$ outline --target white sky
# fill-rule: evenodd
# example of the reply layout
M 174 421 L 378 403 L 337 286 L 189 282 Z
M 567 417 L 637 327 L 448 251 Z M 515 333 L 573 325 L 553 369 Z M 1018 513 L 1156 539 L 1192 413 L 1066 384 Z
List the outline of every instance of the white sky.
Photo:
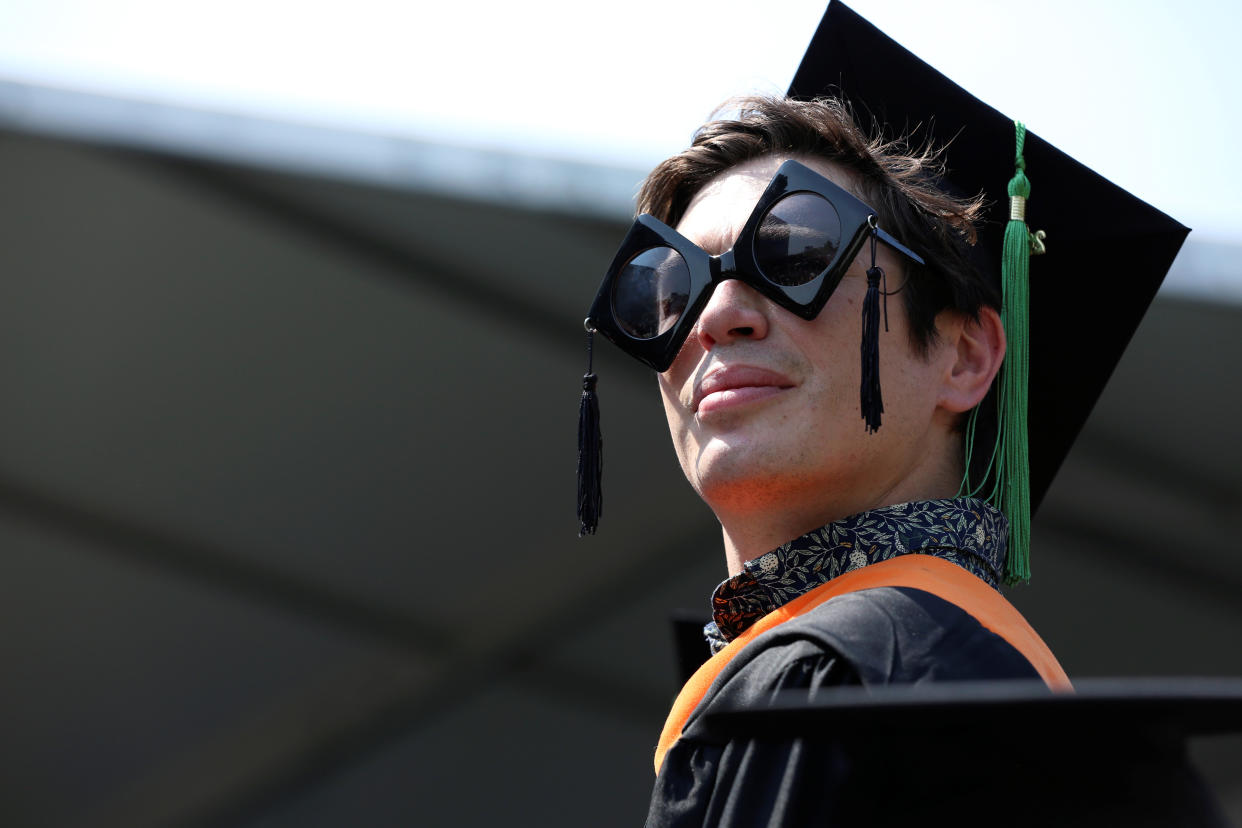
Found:
M 395 3 L 378 0 L 0 0 L 0 77 L 249 114 L 645 168 L 681 146 L 714 104 L 738 91 L 784 91 L 824 8 L 825 0 L 558 2 Z M 852 7 L 965 87 L 1090 166 L 1211 238 L 1242 240 L 1242 115 L 1238 103 L 1242 74 L 1242 3 L 1225 0 L 1045 0 L 1033 4 L 1004 0 L 853 0 Z

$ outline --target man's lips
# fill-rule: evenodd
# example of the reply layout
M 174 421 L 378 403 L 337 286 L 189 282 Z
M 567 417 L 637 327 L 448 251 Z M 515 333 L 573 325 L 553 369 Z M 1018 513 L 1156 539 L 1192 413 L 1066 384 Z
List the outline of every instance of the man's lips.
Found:
M 729 366 L 710 371 L 695 385 L 691 408 L 696 414 L 703 414 L 771 397 L 796 384 L 782 374 L 768 369 L 749 366 Z

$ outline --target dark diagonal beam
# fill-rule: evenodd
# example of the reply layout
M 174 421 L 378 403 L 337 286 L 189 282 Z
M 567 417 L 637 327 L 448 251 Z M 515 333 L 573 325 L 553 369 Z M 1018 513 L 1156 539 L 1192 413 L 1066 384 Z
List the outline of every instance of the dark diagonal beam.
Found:
M 120 559 L 251 600 L 257 604 L 278 608 L 320 626 L 330 626 L 369 641 L 385 643 L 430 659 L 445 656 L 452 638 L 438 625 L 346 595 L 337 590 L 281 570 L 254 563 L 261 558 L 144 525 L 39 489 L 0 470 L 0 512 L 49 532 L 66 536 Z
M 378 232 L 302 201 L 274 192 L 254 182 L 243 170 L 181 158 L 124 150 L 111 151 L 122 159 L 173 177 L 199 191 L 210 193 L 227 202 L 230 209 L 283 227 L 310 240 L 339 250 L 342 255 L 373 265 L 377 269 L 469 309 L 471 313 L 487 315 L 496 323 L 507 326 L 517 325 L 558 349 L 569 349 L 580 343 L 581 321 L 556 312 L 499 275 L 482 279 L 426 252 L 395 241 Z
M 200 809 L 180 814 L 176 823 L 194 828 L 226 828 L 254 819 L 322 785 L 350 767 L 401 740 L 507 679 L 534 687 L 552 699 L 622 717 L 648 729 L 659 725 L 669 697 L 549 664 L 544 656 L 567 631 L 607 619 L 601 608 L 616 607 L 615 596 L 649 587 L 650 572 L 656 568 L 670 580 L 698 561 L 688 550 L 701 550 L 702 532 L 683 532 L 649 548 L 648 552 L 567 596 L 566 600 L 515 626 L 491 626 L 492 637 L 472 641 L 441 664 L 435 676 L 408 695 L 379 706 L 356 718 L 350 726 L 321 733 L 318 741 L 272 765 L 241 789 L 226 792 Z

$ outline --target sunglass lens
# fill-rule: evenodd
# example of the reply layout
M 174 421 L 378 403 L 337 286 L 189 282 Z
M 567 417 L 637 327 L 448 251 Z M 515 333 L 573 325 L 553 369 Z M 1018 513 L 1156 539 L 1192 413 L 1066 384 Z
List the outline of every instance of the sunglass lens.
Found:
M 836 210 L 830 202 L 816 194 L 801 192 L 785 196 L 770 209 L 760 224 L 754 243 L 755 258 L 761 273 L 772 283 L 782 286 L 796 286 L 806 284 L 824 272 L 835 258 L 841 242 L 841 224 Z
M 639 339 L 651 339 L 670 330 L 685 310 L 690 292 L 690 274 L 688 266 L 680 254 L 668 247 L 655 247 L 646 250 L 631 258 L 617 274 L 613 282 L 612 303 L 614 317 L 620 328 L 632 337 Z

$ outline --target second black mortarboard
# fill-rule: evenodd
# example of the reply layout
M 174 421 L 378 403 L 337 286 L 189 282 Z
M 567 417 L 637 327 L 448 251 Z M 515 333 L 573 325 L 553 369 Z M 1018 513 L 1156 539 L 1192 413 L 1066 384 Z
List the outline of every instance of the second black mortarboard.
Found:
M 816 785 L 780 784 L 781 768 L 771 769 L 772 796 L 758 801 L 763 813 L 748 814 L 731 801 L 733 824 L 825 825 L 1088 826 L 1108 825 L 1225 827 L 1220 803 L 1187 755 L 1187 740 L 1242 731 L 1242 683 L 1235 679 L 1096 680 L 1078 681 L 1074 693 L 1051 693 L 1040 683 L 1005 681 L 986 683 L 957 682 L 791 691 L 730 711 L 709 711 L 688 726 L 690 737 L 703 744 L 737 743 L 747 739 L 790 740 L 798 744 L 798 772 L 815 776 Z

